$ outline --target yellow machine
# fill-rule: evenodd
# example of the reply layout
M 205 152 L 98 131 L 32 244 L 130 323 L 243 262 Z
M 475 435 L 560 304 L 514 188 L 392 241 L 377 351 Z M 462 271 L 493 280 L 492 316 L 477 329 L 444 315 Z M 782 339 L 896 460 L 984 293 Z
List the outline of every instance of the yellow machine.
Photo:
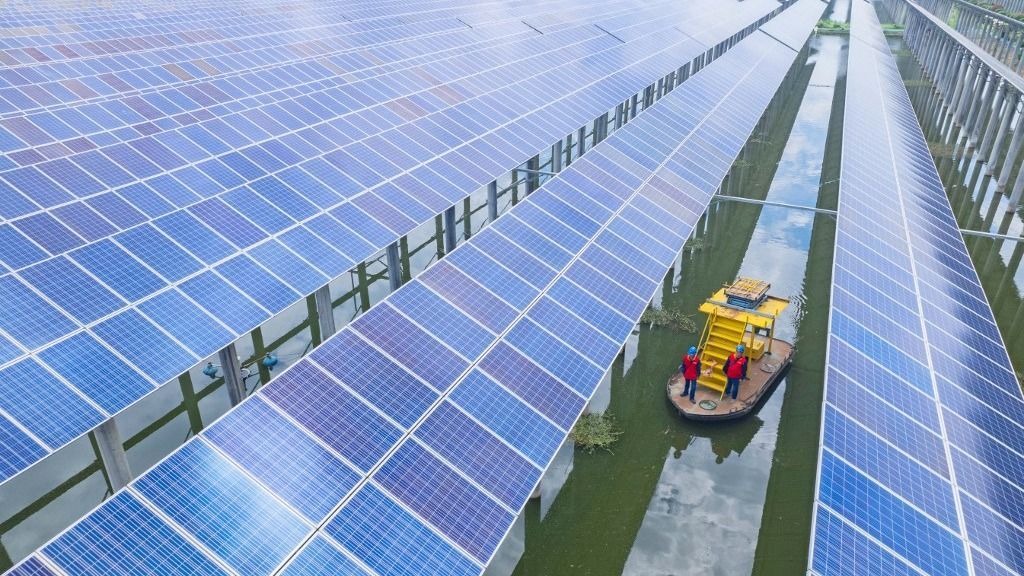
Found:
M 720 399 L 726 388 L 726 380 L 722 367 L 729 355 L 735 352 L 737 345 L 744 344 L 746 348 L 745 354 L 753 364 L 758 362 L 766 352 L 771 353 L 774 340 L 775 321 L 778 316 L 789 304 L 789 300 L 769 295 L 770 284 L 764 281 L 740 277 L 736 282 L 721 289 L 698 308 L 709 317 L 700 340 L 701 360 L 704 371 L 698 381 L 701 386 L 717 391 Z

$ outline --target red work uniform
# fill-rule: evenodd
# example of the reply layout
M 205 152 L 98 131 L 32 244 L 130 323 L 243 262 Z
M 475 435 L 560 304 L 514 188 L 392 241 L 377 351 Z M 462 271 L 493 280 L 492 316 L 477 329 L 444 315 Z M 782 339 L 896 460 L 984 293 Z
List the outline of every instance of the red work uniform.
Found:
M 700 360 L 698 356 L 684 355 L 682 364 L 683 370 L 683 375 L 685 380 L 697 380 L 699 376 L 700 366 Z

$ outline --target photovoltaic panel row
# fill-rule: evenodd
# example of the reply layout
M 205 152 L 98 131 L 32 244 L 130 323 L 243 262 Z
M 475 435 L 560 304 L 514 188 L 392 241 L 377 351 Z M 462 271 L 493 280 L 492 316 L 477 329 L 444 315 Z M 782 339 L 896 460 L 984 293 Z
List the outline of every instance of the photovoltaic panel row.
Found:
M 20 111 L 63 105 L 77 101 L 135 91 L 145 91 L 166 83 L 178 83 L 241 71 L 251 68 L 317 57 L 328 57 L 359 45 L 348 42 L 364 36 L 375 44 L 413 33 L 421 34 L 455 29 L 461 13 L 527 16 L 522 3 L 510 9 L 495 2 L 478 3 L 431 0 L 422 2 L 376 3 L 380 8 L 371 12 L 352 2 L 293 3 L 286 7 L 269 2 L 217 2 L 198 7 L 175 3 L 173 10 L 135 6 L 104 10 L 103 18 L 92 23 L 76 21 L 83 10 L 65 11 L 61 23 L 22 22 L 20 27 L 7 27 L 5 37 L 0 40 L 0 58 L 8 67 L 8 86 L 23 87 L 35 84 L 38 88 L 4 91 L 5 100 Z M 100 77 L 100 84 L 92 85 L 92 77 Z
M 314 61 L 332 68 L 335 73 L 358 77 L 363 67 L 393 61 L 396 51 L 411 55 L 402 44 L 410 39 L 466 31 L 467 27 L 460 17 L 472 12 L 476 28 L 502 23 L 507 33 L 536 34 L 520 21 L 527 16 L 542 18 L 559 3 L 518 3 L 513 9 L 494 3 L 450 2 L 433 1 L 391 8 L 385 16 L 358 21 L 345 20 L 359 14 L 349 3 L 293 5 L 287 10 L 241 13 L 231 7 L 217 6 L 233 12 L 230 17 L 218 16 L 214 27 L 197 19 L 193 10 L 179 26 L 165 18 L 160 24 L 150 24 L 159 34 L 139 35 L 135 28 L 118 27 L 89 43 L 80 39 L 62 43 L 51 36 L 28 36 L 27 40 L 38 39 L 51 45 L 0 50 L 0 59 L 12 65 L 0 71 L 0 114 L 10 118 L 32 113 L 33 122 L 47 126 L 58 125 L 73 113 L 54 116 L 40 113 L 43 108 L 54 111 L 88 102 L 95 104 L 131 96 L 142 96 L 126 101 L 136 109 L 141 101 L 162 109 L 168 106 L 156 92 L 174 86 L 170 94 L 180 100 L 202 89 L 260 68 L 274 68 Z M 15 132 L 30 125 L 9 120 L 6 124 Z M 227 26 L 232 19 L 241 21 L 241 26 Z
M 707 49 L 674 31 L 654 30 L 649 37 L 626 44 L 586 26 L 545 34 L 538 43 L 551 52 L 522 61 L 523 71 L 535 73 L 504 89 L 517 96 L 503 99 L 499 93 L 470 98 L 462 106 L 446 107 L 386 131 L 383 137 L 366 138 L 285 169 L 276 165 L 250 173 L 252 181 L 194 205 L 159 218 L 0 277 L 0 293 L 10 304 L 0 322 L 0 335 L 22 345 L 8 349 L 0 373 L 0 405 L 10 446 L 20 447 L 2 459 L 0 478 L 7 478 L 81 434 L 389 244 L 551 142 Z M 777 8 L 766 0 L 737 9 L 719 5 L 704 18 L 720 18 L 716 27 L 727 38 L 725 11 L 738 28 Z M 331 127 L 331 148 L 356 127 L 350 120 L 378 113 L 367 107 Z M 389 145 L 406 130 L 430 150 L 407 138 L 401 149 Z M 63 402 L 60 417 L 49 410 L 56 398 Z M 577 88 L 558 97 L 566 78 Z M 649 15 L 638 11 L 639 24 L 647 25 Z M 31 387 L 22 377 L 37 374 Z M 281 139 L 264 142 L 288 148 Z M 459 135 L 439 127 L 438 118 Z M 222 157 L 243 158 L 233 150 Z M 584 37 L 583 45 L 566 48 Z
M 1024 486 L 1024 401 L 992 314 L 969 257 L 902 80 L 870 3 L 854 3 L 847 90 L 841 182 L 821 453 L 810 568 L 816 574 L 1017 574 L 1024 570 L 1024 516 L 1021 505 Z
M 79 542 L 89 541 L 108 574 L 134 570 L 146 559 L 182 556 L 182 561 L 249 574 L 267 573 L 276 566 L 285 574 L 479 574 L 614 357 L 791 64 L 796 52 L 757 32 L 681 86 L 484 231 L 344 329 L 200 435 L 17 569 L 35 569 L 40 561 L 85 574 Z M 122 511 L 121 524 L 145 523 L 158 515 L 172 519 L 176 529 L 165 535 L 162 526 L 152 526 L 145 534 L 116 533 L 118 553 L 108 552 L 114 541 L 97 528 Z M 657 227 L 658 240 L 640 229 Z M 231 522 L 255 512 L 260 519 Z

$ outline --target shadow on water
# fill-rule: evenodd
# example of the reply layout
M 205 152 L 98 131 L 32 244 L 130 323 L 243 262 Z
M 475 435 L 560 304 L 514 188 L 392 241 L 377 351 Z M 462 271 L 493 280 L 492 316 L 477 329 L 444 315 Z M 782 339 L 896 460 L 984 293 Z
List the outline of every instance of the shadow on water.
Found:
M 546 574 L 685 574 L 802 573 L 806 560 L 810 507 L 766 504 L 766 494 L 781 501 L 811 500 L 816 452 L 834 219 L 807 211 L 756 206 L 722 201 L 711 205 L 674 276 L 653 302 L 690 313 L 717 288 L 741 274 L 770 280 L 775 294 L 791 297 L 793 302 L 779 322 L 779 337 L 794 341 L 799 351 L 790 372 L 754 417 L 725 425 L 699 424 L 682 420 L 664 398 L 664 381 L 678 366 L 679 354 L 700 336 L 640 327 L 633 360 L 620 357 L 613 369 L 610 409 L 624 430 L 612 453 L 576 454 L 572 472 L 543 520 L 538 501 L 526 507 L 526 549 L 515 573 L 522 576 Z M 837 105 L 833 99 L 839 64 L 845 61 L 845 38 L 823 37 L 813 39 L 722 187 L 721 193 L 804 205 L 834 207 L 835 184 L 820 185 L 836 177 L 839 158 L 822 159 L 823 154 L 838 155 L 838 149 L 825 139 Z M 788 536 L 763 550 L 757 543 L 767 530 Z M 783 441 L 799 446 L 785 448 L 786 461 L 779 461 Z M 772 513 L 762 520 L 762 509 Z

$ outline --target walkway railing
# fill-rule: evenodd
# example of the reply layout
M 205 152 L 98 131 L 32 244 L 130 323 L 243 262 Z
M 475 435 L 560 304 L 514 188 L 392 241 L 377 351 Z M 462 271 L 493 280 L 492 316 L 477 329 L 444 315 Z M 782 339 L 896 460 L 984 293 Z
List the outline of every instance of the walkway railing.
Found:
M 990 10 L 966 0 L 919 0 L 918 4 L 942 20 L 975 43 L 990 54 L 1006 64 L 1018 74 L 1024 73 L 1024 23 L 1006 14 L 1024 13 L 1024 0 L 1015 0 L 1000 2 L 1004 7 L 1003 13 Z
M 976 149 L 976 158 L 986 163 L 986 172 L 994 177 L 1000 191 L 1010 191 L 1009 211 L 1016 209 L 1024 192 L 1024 171 L 1019 170 L 1021 152 L 1024 147 L 1024 114 L 1020 113 L 1024 83 L 1019 73 L 978 45 L 920 4 L 904 0 L 884 0 L 884 5 L 893 17 L 907 28 L 903 38 L 941 97 L 941 108 L 936 111 L 940 125 L 949 122 L 961 128 L 956 139 L 967 139 L 967 149 Z M 925 0 L 925 3 L 937 3 L 951 0 Z

